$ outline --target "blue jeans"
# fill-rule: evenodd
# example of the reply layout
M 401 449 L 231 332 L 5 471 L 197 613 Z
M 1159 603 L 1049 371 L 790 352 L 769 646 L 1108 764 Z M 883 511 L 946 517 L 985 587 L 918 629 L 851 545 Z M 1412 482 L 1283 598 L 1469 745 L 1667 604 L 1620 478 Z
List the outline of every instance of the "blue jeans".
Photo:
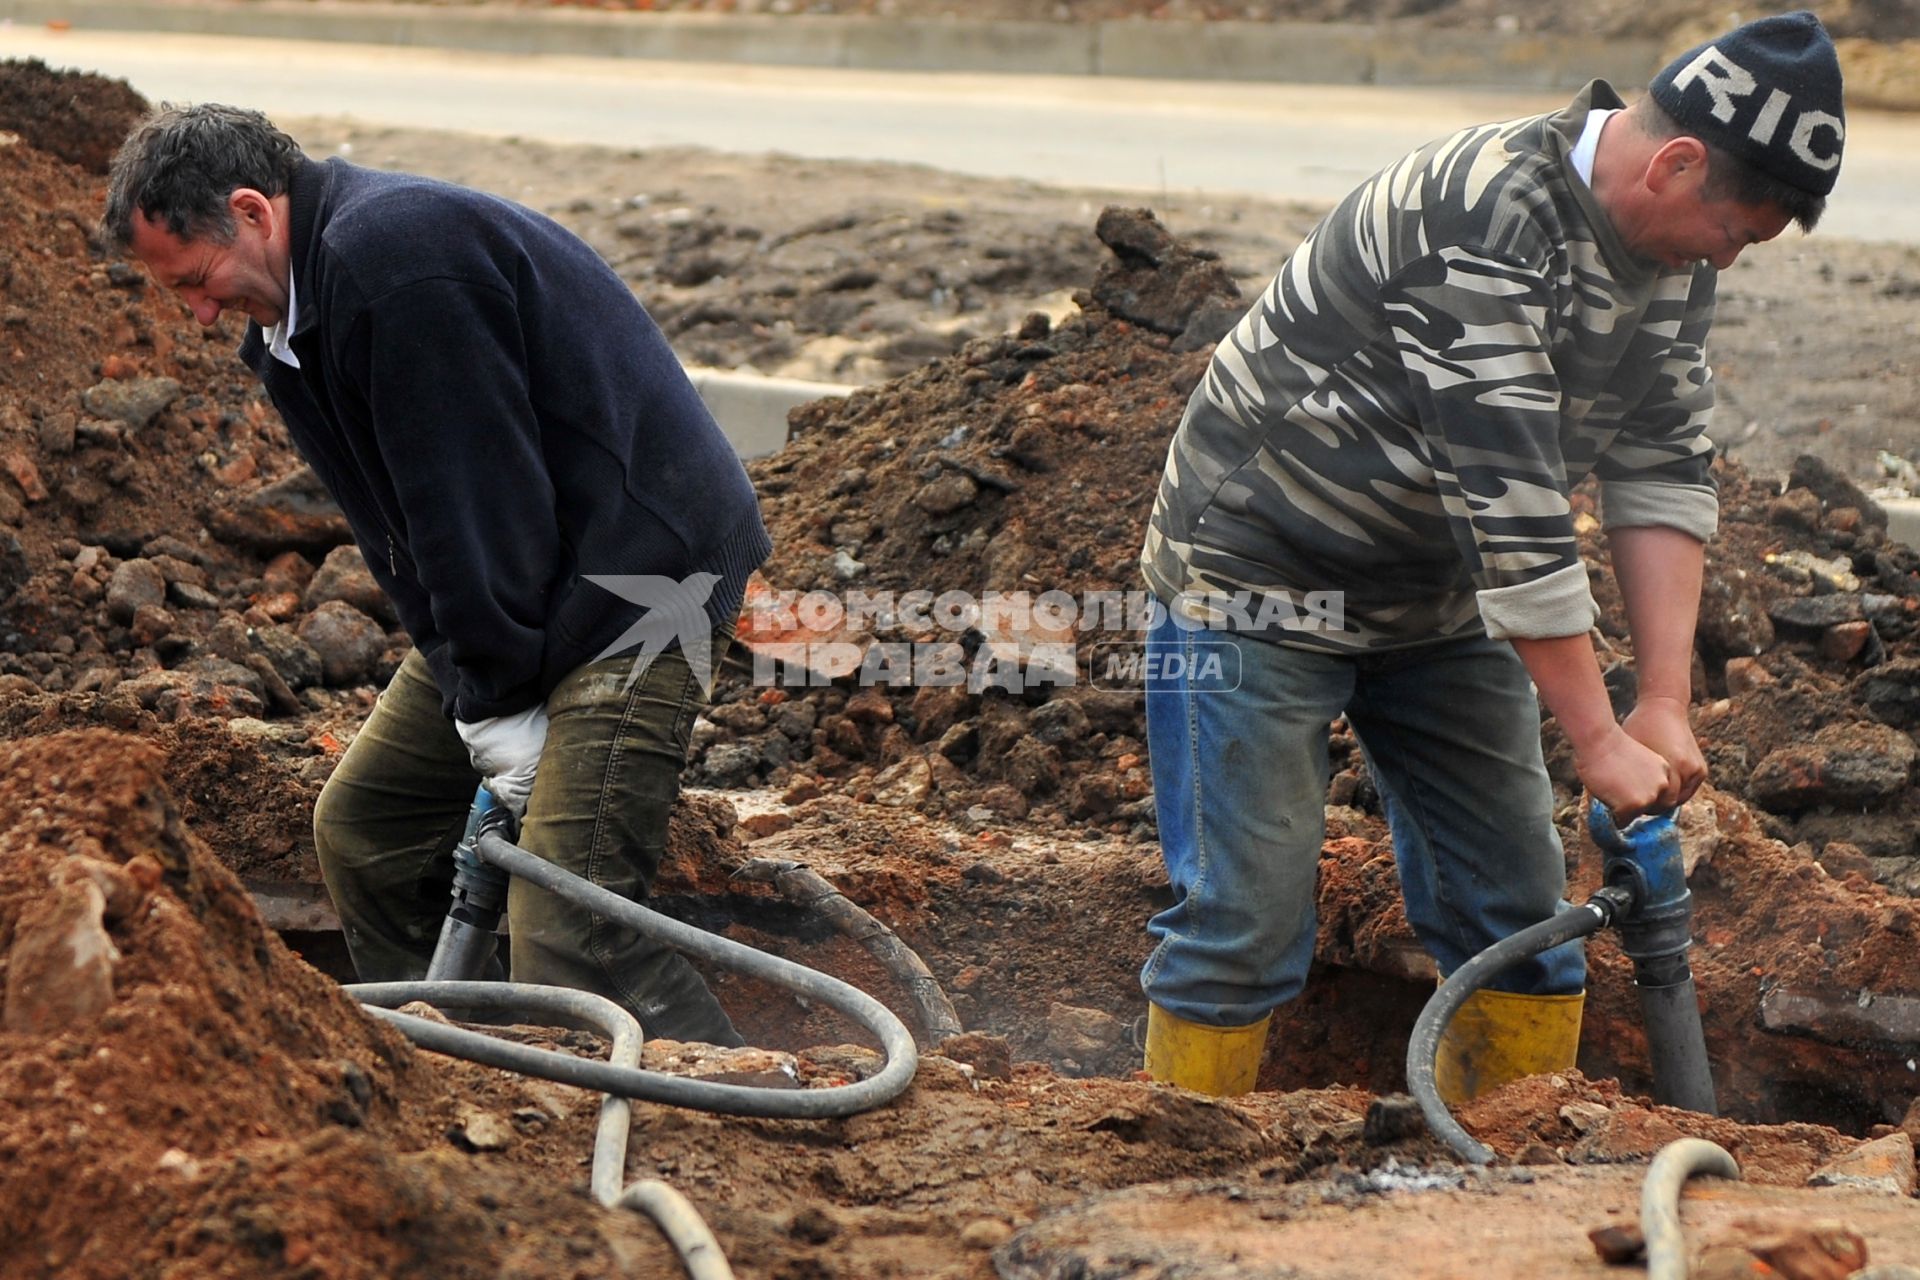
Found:
M 1324 839 L 1329 724 L 1345 711 L 1385 802 L 1408 919 L 1442 972 L 1451 972 L 1488 946 L 1555 913 L 1565 889 L 1563 850 L 1551 819 L 1552 795 L 1540 745 L 1538 705 L 1525 670 L 1509 645 L 1483 636 L 1388 652 L 1345 656 L 1185 626 L 1168 616 L 1149 634 L 1148 740 L 1162 845 L 1175 900 L 1147 926 L 1155 944 L 1140 978 L 1149 1001 L 1182 1018 L 1213 1026 L 1246 1026 L 1301 992 L 1314 953 L 1316 869 Z M 1574 993 L 1585 984 L 1584 954 L 1570 943 L 1505 971 L 1488 986 L 1525 995 Z

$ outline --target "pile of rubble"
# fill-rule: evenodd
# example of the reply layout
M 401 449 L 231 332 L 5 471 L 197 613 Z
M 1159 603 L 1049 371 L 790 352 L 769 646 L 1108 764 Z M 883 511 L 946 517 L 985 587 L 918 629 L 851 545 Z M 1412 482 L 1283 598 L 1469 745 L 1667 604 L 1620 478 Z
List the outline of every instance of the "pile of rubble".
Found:
M 830 610 L 809 625 L 807 593 L 844 600 L 1059 592 L 1075 601 L 1140 593 L 1137 556 L 1168 442 L 1216 338 L 1241 306 L 1220 264 L 1180 247 L 1145 213 L 1108 210 L 1097 230 L 1114 255 L 1071 319 L 1052 327 L 1042 318 L 887 385 L 796 410 L 790 446 L 751 467 L 777 547 L 742 630 L 749 647 L 698 735 L 697 777 L 715 786 L 774 785 L 801 799 L 825 788 L 981 824 L 1030 817 L 1147 837 L 1152 819 L 1139 689 L 1101 683 L 1098 656 L 1111 633 L 1070 623 L 1074 670 L 1036 674 L 982 622 L 879 612 L 857 620 Z M 1695 721 L 1720 786 L 1755 803 L 1770 834 L 1909 892 L 1920 890 L 1920 811 L 1910 730 L 1920 726 L 1920 552 L 1886 538 L 1886 515 L 1854 483 L 1807 456 L 1780 487 L 1722 464 L 1722 532 L 1710 549 L 1699 640 Z M 781 665 L 797 638 L 812 652 L 848 645 L 864 659 L 888 644 L 949 645 L 972 683 L 884 684 L 858 656 L 838 672 Z M 1608 681 L 1624 712 L 1633 703 L 1632 657 L 1590 490 L 1576 495 L 1577 522 L 1602 607 Z M 1330 801 L 1377 812 L 1377 801 L 1350 733 L 1336 731 Z M 1578 796 L 1570 754 L 1549 722 L 1552 765 L 1566 803 Z
M 406 649 L 392 611 L 350 545 L 345 523 L 299 460 L 252 374 L 238 361 L 230 322 L 205 331 L 134 264 L 105 256 L 97 240 L 104 165 L 145 104 L 121 83 L 26 63 L 0 65 L 0 175 L 10 197 L 0 212 L 0 275 L 7 296 L 0 331 L 0 731 L 5 737 L 95 723 L 139 731 L 164 742 L 191 818 L 222 816 L 205 829 L 223 856 L 291 878 L 315 791 L 341 748 L 337 730 L 356 723 Z
M 515 1099 L 511 1121 L 485 1108 L 489 1096 L 360 1011 L 335 984 L 295 957 L 263 922 L 242 883 L 185 827 L 160 750 L 127 735 L 92 729 L 0 744 L 0 1239 L 0 1274 L 82 1280 L 168 1275 L 244 1280 L 268 1274 L 378 1280 L 399 1276 L 600 1278 L 644 1260 L 665 1273 L 672 1252 L 639 1216 L 599 1210 L 577 1189 L 540 1171 L 475 1160 L 516 1134 L 556 1125 L 573 1107 L 567 1098 Z M 567 1139 L 585 1154 L 584 1117 Z

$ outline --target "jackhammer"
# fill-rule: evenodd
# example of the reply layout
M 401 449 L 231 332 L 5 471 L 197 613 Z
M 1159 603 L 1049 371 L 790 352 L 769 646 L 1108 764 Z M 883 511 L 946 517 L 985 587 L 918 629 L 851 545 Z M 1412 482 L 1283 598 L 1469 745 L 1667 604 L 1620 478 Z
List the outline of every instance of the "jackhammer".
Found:
M 1691 896 L 1686 884 L 1679 833 L 1671 812 L 1640 817 L 1621 829 L 1605 806 L 1595 800 L 1588 813 L 1589 832 L 1604 856 L 1603 885 L 1582 905 L 1508 937 L 1469 960 L 1445 980 L 1418 1019 L 1409 1042 L 1406 1072 L 1410 1087 L 1431 1129 L 1461 1156 L 1475 1165 L 1491 1163 L 1494 1154 L 1460 1127 L 1437 1094 L 1434 1063 L 1440 1040 L 1456 1011 L 1478 989 L 1508 965 L 1612 926 L 1618 931 L 1622 951 L 1632 960 L 1646 1028 L 1656 1102 L 1714 1115 L 1716 1103 L 1694 984 L 1686 953 L 1691 943 Z
M 426 981 L 464 981 L 499 975 L 500 967 L 495 961 L 497 930 L 506 905 L 510 876 L 479 856 L 477 845 L 482 831 L 496 833 L 510 842 L 517 836 L 510 811 L 496 803 L 490 791 L 482 785 L 476 793 L 462 838 L 454 850 L 455 877 L 452 889 L 452 901 L 426 975 Z

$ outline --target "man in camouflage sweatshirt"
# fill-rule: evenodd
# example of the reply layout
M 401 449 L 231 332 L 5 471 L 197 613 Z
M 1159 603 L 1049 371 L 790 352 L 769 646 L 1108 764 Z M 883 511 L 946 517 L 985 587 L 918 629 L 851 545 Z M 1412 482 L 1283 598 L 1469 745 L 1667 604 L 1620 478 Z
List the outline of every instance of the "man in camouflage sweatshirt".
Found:
M 1827 33 L 1805 12 L 1755 21 L 1677 58 L 1632 108 L 1598 80 L 1557 113 L 1467 129 L 1424 147 L 1367 181 L 1316 227 L 1217 351 L 1172 443 L 1143 553 L 1143 573 L 1168 612 L 1149 637 L 1148 735 L 1173 904 L 1150 922 L 1148 1068 L 1155 1077 L 1222 1094 L 1252 1087 L 1271 1010 L 1300 993 L 1313 952 L 1315 871 L 1322 839 L 1329 721 L 1344 712 L 1364 749 L 1387 810 L 1410 922 L 1444 973 L 1558 908 L 1565 878 L 1540 743 L 1538 692 L 1570 741 L 1586 789 L 1621 818 L 1682 803 L 1706 776 L 1686 715 L 1704 545 L 1717 526 L 1707 425 L 1715 395 L 1704 351 L 1718 270 L 1794 221 L 1810 231 L 1837 176 L 1844 133 L 1839 67 Z M 1521 1074 L 1573 1064 L 1585 968 L 1577 943 L 1508 969 L 1458 1015 L 1439 1059 L 1442 1092 L 1464 1097 Z M 1599 477 L 1605 526 L 1633 640 L 1639 701 L 1617 724 L 1589 635 L 1598 613 L 1578 551 L 1569 491 L 1590 473 Z

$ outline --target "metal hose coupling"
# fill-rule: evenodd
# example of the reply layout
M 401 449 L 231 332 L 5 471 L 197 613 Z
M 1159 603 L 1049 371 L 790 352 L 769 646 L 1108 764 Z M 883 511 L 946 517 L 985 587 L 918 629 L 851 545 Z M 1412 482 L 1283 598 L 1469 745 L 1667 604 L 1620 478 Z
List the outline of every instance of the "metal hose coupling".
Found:
M 1679 830 L 1674 820 L 1675 810 L 1638 817 L 1622 829 L 1606 806 L 1596 799 L 1589 804 L 1588 827 L 1595 844 L 1605 856 L 1601 878 L 1606 885 L 1626 889 L 1632 896 L 1633 908 L 1613 921 L 1626 956 L 1638 962 L 1661 963 L 1684 955 L 1691 944 L 1692 901 L 1686 878 Z
M 479 980 L 487 975 L 497 947 L 497 929 L 506 907 L 510 876 L 478 855 L 478 843 L 483 834 L 496 834 L 511 842 L 518 833 L 511 811 L 498 803 L 484 784 L 476 790 L 463 835 L 452 854 L 455 870 L 450 907 L 426 976 L 431 981 Z

